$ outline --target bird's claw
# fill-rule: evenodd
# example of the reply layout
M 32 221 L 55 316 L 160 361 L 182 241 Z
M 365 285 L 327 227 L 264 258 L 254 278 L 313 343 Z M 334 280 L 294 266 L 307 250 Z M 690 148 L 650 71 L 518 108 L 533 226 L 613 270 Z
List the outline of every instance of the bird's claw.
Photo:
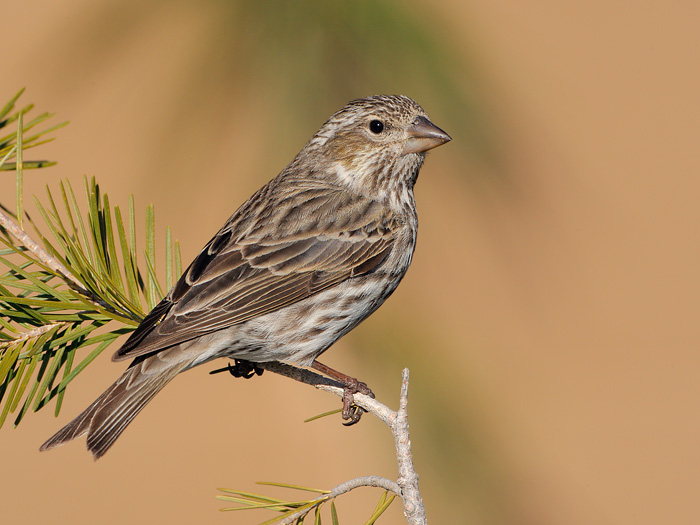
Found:
M 341 423 L 345 426 L 351 426 L 355 424 L 360 421 L 361 417 L 365 410 L 351 402 L 350 407 L 346 407 L 345 402 L 344 404 L 342 413 L 343 423 Z

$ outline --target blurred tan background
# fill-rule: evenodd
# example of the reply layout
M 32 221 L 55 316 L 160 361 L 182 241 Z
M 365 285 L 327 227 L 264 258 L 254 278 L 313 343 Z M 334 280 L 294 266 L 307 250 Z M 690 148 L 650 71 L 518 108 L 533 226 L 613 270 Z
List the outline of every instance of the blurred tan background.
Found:
M 240 2 L 27 1 L 3 3 L 1 103 L 27 85 L 23 99 L 72 123 L 53 142 L 28 156 L 60 161 L 56 167 L 27 174 L 27 195 L 67 177 L 80 188 L 82 174 L 95 175 L 113 202 L 123 205 L 133 192 L 139 210 L 154 202 L 159 229 L 170 224 L 188 262 L 237 206 L 289 161 L 325 118 L 351 98 L 384 92 L 401 92 L 417 99 L 454 140 L 430 155 L 416 188 L 421 227 L 414 265 L 398 291 L 378 313 L 327 353 L 323 362 L 368 381 L 381 400 L 396 407 L 401 367 L 411 367 L 410 414 L 415 457 L 430 523 L 529 524 L 692 524 L 700 520 L 699 309 L 700 287 L 700 132 L 699 3 L 690 1 L 484 2 L 472 1 L 350 3 L 336 13 L 318 3 L 259 2 L 257 9 Z M 40 455 L 37 447 L 102 392 L 125 367 L 109 360 L 111 347 L 70 386 L 58 420 L 48 408 L 0 431 L 0 500 L 5 523 L 259 523 L 267 514 L 218 513 L 217 486 L 256 491 L 255 480 L 273 480 L 327 488 L 359 475 L 396 476 L 390 433 L 371 418 L 345 429 L 335 417 L 304 425 L 303 418 L 338 407 L 337 399 L 269 373 L 249 381 L 207 375 L 213 364 L 182 375 L 158 396 L 103 459 L 95 464 L 80 441 Z M 363 523 L 380 493 L 369 489 L 338 501 L 342 523 Z M 13 182 L 10 175 L 0 185 L 2 203 L 13 205 Z M 394 504 L 382 523 L 403 523 L 400 505 Z

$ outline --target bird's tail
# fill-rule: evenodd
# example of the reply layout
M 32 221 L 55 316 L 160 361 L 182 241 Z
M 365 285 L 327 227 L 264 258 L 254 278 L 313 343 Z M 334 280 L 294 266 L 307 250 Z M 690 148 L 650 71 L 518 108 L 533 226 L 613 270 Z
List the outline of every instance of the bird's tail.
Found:
M 170 366 L 164 366 L 164 362 L 157 355 L 142 359 L 137 358 L 122 376 L 84 411 L 49 439 L 40 448 L 41 452 L 50 449 L 87 433 L 87 447 L 96 460 L 103 456 L 128 425 L 153 397 L 180 372 L 188 366 L 188 362 L 167 363 Z

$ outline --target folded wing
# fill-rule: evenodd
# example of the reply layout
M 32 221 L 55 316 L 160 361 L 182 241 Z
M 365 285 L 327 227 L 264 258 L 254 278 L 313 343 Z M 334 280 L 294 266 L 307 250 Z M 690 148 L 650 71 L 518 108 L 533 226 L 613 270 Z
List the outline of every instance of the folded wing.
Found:
M 127 341 L 114 355 L 115 361 L 158 352 L 172 346 L 246 321 L 280 309 L 316 294 L 347 279 L 374 271 L 384 262 L 392 249 L 397 226 L 380 203 L 351 194 L 339 188 L 309 184 L 305 191 L 297 191 L 292 197 L 271 202 L 258 194 L 242 206 L 196 258 L 169 294 L 152 310 Z M 263 196 L 281 192 L 268 192 L 263 188 Z

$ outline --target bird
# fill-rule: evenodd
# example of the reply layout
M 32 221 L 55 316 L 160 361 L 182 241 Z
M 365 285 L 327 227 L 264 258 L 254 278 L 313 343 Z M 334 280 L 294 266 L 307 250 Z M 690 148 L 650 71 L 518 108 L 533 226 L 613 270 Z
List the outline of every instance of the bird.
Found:
M 413 190 L 427 151 L 450 141 L 452 137 L 432 123 L 419 103 L 403 95 L 379 95 L 353 100 L 331 116 L 303 147 L 290 164 L 240 206 L 199 253 L 166 296 L 147 315 L 113 356 L 113 361 L 132 360 L 125 372 L 93 403 L 40 447 L 43 452 L 86 434 L 86 447 L 96 460 L 102 457 L 146 404 L 179 373 L 218 358 L 236 359 L 233 375 L 250 375 L 256 364 L 274 361 L 310 367 L 340 382 L 344 388 L 342 418 L 353 422 L 358 416 L 352 405 L 352 395 L 358 392 L 372 394 L 366 384 L 318 362 L 317 358 L 339 339 L 374 312 L 394 291 L 406 273 L 415 250 L 418 222 Z

